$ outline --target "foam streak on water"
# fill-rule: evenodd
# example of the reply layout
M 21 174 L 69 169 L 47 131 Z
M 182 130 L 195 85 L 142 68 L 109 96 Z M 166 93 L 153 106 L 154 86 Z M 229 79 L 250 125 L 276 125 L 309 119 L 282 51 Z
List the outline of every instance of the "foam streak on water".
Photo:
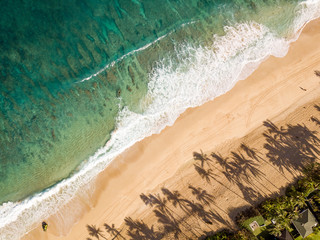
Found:
M 97 76 L 108 69 L 109 68 L 113 66 L 125 58 L 129 56 L 135 54 L 133 53 L 139 52 L 146 49 L 152 45 L 159 41 L 168 35 L 169 34 L 167 34 L 160 37 L 154 41 L 138 49 L 132 51 L 122 56 L 116 60 L 111 62 L 112 63 L 108 64 L 97 72 L 79 81 L 80 82 L 88 81 L 88 80 L 92 79 L 92 78 Z
M 282 57 L 287 53 L 290 42 L 296 39 L 305 23 L 320 16 L 319 1 L 308 1 L 301 4 L 303 9 L 295 24 L 295 32 L 290 39 L 277 38 L 264 26 L 255 22 L 239 23 L 233 26 L 224 27 L 226 33 L 223 37 L 214 36 L 214 45 L 205 47 L 195 47 L 188 43 L 176 46 L 176 53 L 178 57 L 178 64 L 171 62 L 170 58 L 159 61 L 157 65 L 149 75 L 149 91 L 145 99 L 140 102 L 144 110 L 142 114 L 132 112 L 127 108 L 122 109 L 118 117 L 117 129 L 113 133 L 110 141 L 102 148 L 97 151 L 77 173 L 44 192 L 20 202 L 3 204 L 0 209 L 0 240 L 18 239 L 27 232 L 34 228 L 40 222 L 50 214 L 56 213 L 59 208 L 70 201 L 92 181 L 115 157 L 138 141 L 154 133 L 158 133 L 167 126 L 173 124 L 180 114 L 190 107 L 198 106 L 230 90 L 236 82 L 247 77 L 265 59 L 270 55 Z
M 166 37 L 175 31 L 177 30 L 172 30 L 172 31 L 158 38 L 152 42 L 140 48 L 133 50 L 117 59 L 118 60 L 113 61 L 109 64 L 108 64 L 98 71 L 88 77 L 84 78 L 78 82 L 82 82 L 87 81 L 97 76 L 105 71 L 127 57 L 133 55 L 133 54 L 144 50 L 156 43 L 160 41 L 162 39 Z M 191 22 L 180 25 L 183 27 L 186 25 L 192 24 L 196 22 L 195 21 L 191 21 Z

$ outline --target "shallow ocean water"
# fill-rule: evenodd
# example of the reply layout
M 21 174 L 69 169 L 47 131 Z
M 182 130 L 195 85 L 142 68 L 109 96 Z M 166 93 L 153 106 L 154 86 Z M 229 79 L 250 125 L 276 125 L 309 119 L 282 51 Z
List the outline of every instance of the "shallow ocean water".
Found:
M 283 56 L 287 51 L 289 42 L 293 40 L 304 23 L 318 16 L 319 1 L 249 0 L 218 1 L 202 0 L 127 0 L 53 1 L 38 2 L 22 0 L 4 2 L 0 12 L 0 167 L 0 202 L 4 203 L 0 211 L 0 216 L 7 219 L 8 214 L 15 217 L 0 224 L 0 233 L 6 231 L 6 223 L 24 224 L 19 214 L 23 212 L 33 220 L 19 232 L 30 230 L 33 221 L 40 219 L 44 214 L 41 207 L 32 204 L 37 200 L 51 203 L 44 207 L 51 214 L 64 201 L 68 201 L 85 182 L 91 179 L 100 171 L 119 153 L 141 139 L 162 130 L 166 125 L 170 125 L 186 108 L 200 105 L 230 90 L 238 80 L 243 79 L 253 71 L 261 61 L 270 55 Z M 29 213 L 33 207 L 40 210 L 36 213 Z

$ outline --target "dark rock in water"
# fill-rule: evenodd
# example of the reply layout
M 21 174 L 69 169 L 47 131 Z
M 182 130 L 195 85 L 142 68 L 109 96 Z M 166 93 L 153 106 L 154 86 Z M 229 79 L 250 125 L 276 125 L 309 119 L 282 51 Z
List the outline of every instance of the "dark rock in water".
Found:
M 51 134 L 54 141 L 56 137 L 55 134 L 54 130 L 52 128 L 51 133 Z
M 117 95 L 115 96 L 120 97 L 121 93 L 121 89 L 119 88 L 117 91 Z
M 135 84 L 134 73 L 131 67 L 129 65 L 128 68 L 129 75 L 132 81 L 132 84 Z

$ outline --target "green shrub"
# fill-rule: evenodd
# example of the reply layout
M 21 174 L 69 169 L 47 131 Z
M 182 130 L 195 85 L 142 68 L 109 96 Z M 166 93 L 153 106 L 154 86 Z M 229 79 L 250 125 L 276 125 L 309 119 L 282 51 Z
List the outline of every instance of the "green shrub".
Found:
M 243 224 L 247 219 L 255 217 L 260 215 L 260 212 L 254 207 L 250 207 L 238 213 L 235 219 L 236 222 L 239 227 L 242 227 Z
M 206 238 L 206 240 L 257 240 L 257 238 L 248 231 L 245 229 L 240 230 L 236 232 L 231 232 L 230 230 L 226 229 L 223 230 L 213 235 Z

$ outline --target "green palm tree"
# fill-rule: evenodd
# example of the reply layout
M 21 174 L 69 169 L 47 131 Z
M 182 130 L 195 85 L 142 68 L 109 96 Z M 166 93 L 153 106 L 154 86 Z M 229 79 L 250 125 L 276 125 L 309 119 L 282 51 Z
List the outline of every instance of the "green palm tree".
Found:
M 295 199 L 295 202 L 298 207 L 299 208 L 301 209 L 307 206 L 305 197 L 302 195 L 297 195 Z
M 315 202 L 318 202 L 316 203 L 320 204 L 320 196 L 316 195 L 313 197 L 313 198 Z
M 313 181 L 308 181 L 308 179 L 302 179 L 298 182 L 302 189 L 301 195 L 302 193 L 306 198 L 313 190 L 314 192 L 315 187 L 313 183 Z
M 100 238 L 101 237 L 105 239 L 108 239 L 102 235 L 102 231 L 94 225 L 87 225 L 87 229 L 89 233 L 89 235 L 95 237 L 99 240 Z
M 279 237 L 281 234 L 282 230 L 284 230 L 284 228 L 281 224 L 277 223 L 275 224 L 270 226 L 269 230 L 268 228 L 269 233 L 277 237 Z
M 313 183 L 315 188 L 318 188 L 320 185 L 320 163 L 313 163 L 309 165 L 304 169 L 304 173 L 306 177 L 307 181 L 311 182 Z

